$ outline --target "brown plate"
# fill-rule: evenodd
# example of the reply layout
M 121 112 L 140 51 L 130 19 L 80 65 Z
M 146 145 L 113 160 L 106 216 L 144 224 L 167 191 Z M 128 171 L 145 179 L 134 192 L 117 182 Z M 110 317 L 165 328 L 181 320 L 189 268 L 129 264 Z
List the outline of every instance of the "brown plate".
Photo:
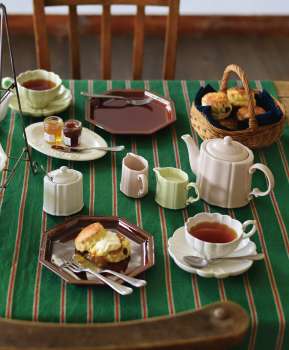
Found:
M 113 134 L 129 134 L 150 135 L 176 121 L 176 113 L 173 101 L 146 90 L 134 90 L 128 89 L 126 90 L 115 90 L 107 91 L 106 94 L 117 95 L 141 99 L 146 97 L 150 97 L 154 100 L 147 104 L 142 106 L 137 106 L 127 105 L 122 101 L 117 100 L 109 102 L 109 105 L 99 105 L 99 100 L 96 98 L 89 98 L 89 112 L 86 120 L 98 127 L 99 127 Z
M 103 283 L 93 276 L 88 279 L 85 273 L 75 274 L 58 266 L 62 259 L 69 259 L 74 253 L 74 239 L 83 227 L 95 222 L 100 222 L 106 228 L 122 234 L 130 240 L 132 251 L 130 259 L 116 264 L 112 264 L 108 267 L 134 277 L 148 269 L 154 265 L 154 240 L 152 236 L 135 225 L 130 223 L 124 219 L 117 217 L 107 217 L 79 216 L 56 226 L 44 234 L 41 243 L 40 262 L 67 282 L 72 284 L 85 285 L 101 285 Z M 122 282 L 120 279 L 118 282 Z

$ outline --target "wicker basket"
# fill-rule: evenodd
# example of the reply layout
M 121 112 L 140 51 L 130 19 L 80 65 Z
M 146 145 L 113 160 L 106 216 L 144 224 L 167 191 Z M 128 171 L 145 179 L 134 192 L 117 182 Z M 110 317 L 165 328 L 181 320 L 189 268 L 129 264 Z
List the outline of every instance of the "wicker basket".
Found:
M 220 91 L 226 92 L 227 88 L 227 85 L 230 73 L 234 72 L 240 79 L 246 92 L 249 96 L 249 103 L 248 107 L 249 111 L 249 127 L 244 130 L 230 131 L 215 127 L 208 121 L 205 115 L 197 109 L 193 102 L 191 110 L 191 122 L 193 127 L 202 139 L 221 138 L 227 136 L 231 136 L 234 140 L 238 141 L 252 149 L 264 147 L 268 146 L 275 142 L 280 136 L 285 125 L 285 110 L 281 103 L 275 99 L 273 99 L 282 112 L 281 120 L 276 123 L 264 126 L 259 126 L 255 117 L 253 99 L 253 91 L 249 89 L 249 84 L 244 72 L 239 66 L 233 64 L 228 66 L 227 66 L 224 72 L 220 88 Z

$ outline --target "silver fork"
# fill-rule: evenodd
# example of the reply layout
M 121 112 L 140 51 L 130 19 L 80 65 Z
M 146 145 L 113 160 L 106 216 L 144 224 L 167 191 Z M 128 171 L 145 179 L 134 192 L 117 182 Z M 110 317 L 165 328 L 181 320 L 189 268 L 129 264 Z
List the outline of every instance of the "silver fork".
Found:
M 142 99 L 129 98 L 127 97 L 116 95 L 96 94 L 89 94 L 85 92 L 81 92 L 81 95 L 88 97 L 93 97 L 108 100 L 120 100 L 124 101 L 128 105 L 140 106 L 148 104 L 153 100 L 151 97 L 146 97 Z
M 96 267 L 95 267 L 98 271 L 96 272 L 101 274 L 104 273 L 108 273 L 117 277 L 128 283 L 133 286 L 138 288 L 143 287 L 147 285 L 147 283 L 145 280 L 139 279 L 117 272 L 113 270 L 107 269 L 100 269 Z M 71 261 L 71 262 L 66 261 L 67 264 L 72 264 L 79 268 L 82 268 L 79 266 L 75 263 Z M 66 267 L 68 265 L 64 264 L 62 267 Z
M 104 276 L 100 273 L 99 273 L 87 268 L 81 268 L 77 265 L 75 263 L 66 261 L 61 267 L 64 267 L 69 269 L 73 272 L 77 273 L 84 272 L 88 272 L 92 274 L 109 286 L 118 293 L 122 295 L 128 295 L 132 293 L 133 289 L 129 287 L 123 285 L 112 280 L 111 279 Z

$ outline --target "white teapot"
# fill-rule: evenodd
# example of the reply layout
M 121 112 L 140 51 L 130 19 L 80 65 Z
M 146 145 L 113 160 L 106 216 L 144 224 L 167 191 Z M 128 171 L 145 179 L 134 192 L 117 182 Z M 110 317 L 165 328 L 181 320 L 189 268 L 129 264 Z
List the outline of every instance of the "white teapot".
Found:
M 183 135 L 182 138 L 185 142 L 188 149 L 191 169 L 197 176 L 197 185 L 199 192 L 201 198 L 210 204 L 225 208 L 236 208 L 244 206 L 254 197 L 267 196 L 274 187 L 274 177 L 270 169 L 263 164 L 259 163 L 253 164 L 254 158 L 253 152 L 247 147 L 227 136 L 223 139 L 221 138 L 205 140 L 201 145 L 200 150 L 190 135 Z M 268 187 L 266 191 L 262 191 L 256 187 L 251 191 L 252 175 L 256 169 L 262 171 L 267 179 Z
M 58 169 L 50 172 L 44 178 L 44 192 L 43 209 L 46 213 L 57 216 L 66 216 L 74 214 L 80 211 L 83 207 L 83 178 L 82 173 L 73 169 L 69 169 L 67 166 L 63 166 Z

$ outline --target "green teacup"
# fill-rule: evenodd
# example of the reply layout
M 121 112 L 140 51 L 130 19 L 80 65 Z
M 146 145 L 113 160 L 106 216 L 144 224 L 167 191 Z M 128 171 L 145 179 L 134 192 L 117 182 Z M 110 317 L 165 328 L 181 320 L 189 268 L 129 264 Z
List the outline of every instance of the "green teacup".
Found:
M 171 167 L 166 167 L 164 168 L 155 168 L 153 169 L 156 174 L 157 180 L 156 192 L 155 201 L 161 206 L 170 209 L 180 209 L 184 208 L 190 204 L 195 202 L 199 200 L 199 195 L 197 187 L 195 183 L 189 182 L 187 173 L 179 169 Z M 196 198 L 189 196 L 189 190 L 193 187 L 196 193 Z
M 62 82 L 61 78 L 55 73 L 40 69 L 36 69 L 38 70 L 27 71 L 20 74 L 16 78 L 21 99 L 25 99 L 28 101 L 32 108 L 38 109 L 41 108 L 45 108 L 51 102 L 55 99 L 59 92 Z M 10 86 L 12 82 L 12 78 L 3 78 L 2 83 L 3 87 L 6 88 Z

